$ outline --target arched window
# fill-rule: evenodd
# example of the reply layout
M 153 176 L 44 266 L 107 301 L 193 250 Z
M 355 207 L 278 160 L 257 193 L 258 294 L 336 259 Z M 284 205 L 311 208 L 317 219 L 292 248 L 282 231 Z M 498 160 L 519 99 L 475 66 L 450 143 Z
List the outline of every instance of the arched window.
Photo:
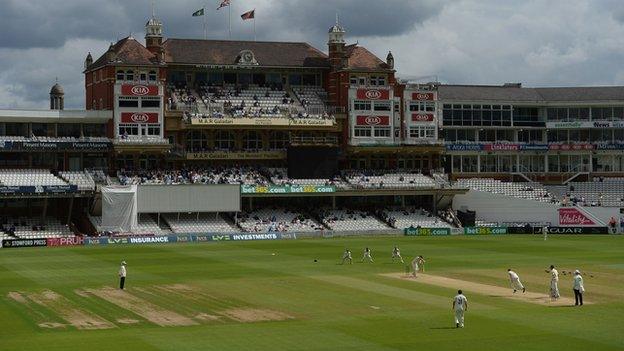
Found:
M 129 81 L 133 81 L 134 79 L 134 74 L 133 70 L 130 70 L 126 71 L 126 80 Z
M 233 133 L 229 131 L 223 130 L 221 130 L 216 133 L 215 138 L 215 146 L 217 149 L 228 150 L 234 149 L 234 148 L 235 143 Z
M 147 81 L 147 76 L 146 72 L 142 71 L 139 74 L 139 79 L 142 83 L 143 82 Z
M 263 145 L 262 138 L 259 132 L 255 131 L 249 131 L 245 133 L 243 140 L 243 148 L 247 150 L 258 150 L 262 149 Z
M 280 131 L 274 131 L 270 133 L 269 146 L 271 150 L 277 150 L 286 149 L 289 143 L 290 139 L 289 133 L 288 132 Z
M 151 81 L 155 81 L 157 80 L 157 76 L 156 71 L 149 71 L 149 80 Z
M 208 137 L 203 131 L 195 130 L 187 132 L 186 137 L 186 145 L 187 151 L 196 152 L 200 152 L 208 149 Z
M 118 70 L 116 73 L 116 80 L 121 81 L 123 81 L 125 79 L 125 75 L 123 70 Z

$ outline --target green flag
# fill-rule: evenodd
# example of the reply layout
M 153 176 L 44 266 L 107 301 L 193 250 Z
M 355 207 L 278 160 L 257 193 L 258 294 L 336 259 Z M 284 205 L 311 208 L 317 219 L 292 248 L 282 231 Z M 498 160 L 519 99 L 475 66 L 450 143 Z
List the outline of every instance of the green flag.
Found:
M 192 14 L 193 17 L 200 16 L 204 16 L 204 9 L 203 8 L 196 11 Z

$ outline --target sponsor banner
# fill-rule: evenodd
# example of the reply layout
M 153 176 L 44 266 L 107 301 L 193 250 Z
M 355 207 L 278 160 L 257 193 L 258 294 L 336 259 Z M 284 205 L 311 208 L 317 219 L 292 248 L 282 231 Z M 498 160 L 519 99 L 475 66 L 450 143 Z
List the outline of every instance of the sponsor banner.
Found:
M 47 246 L 47 239 L 43 238 L 36 239 L 6 239 L 2 240 L 2 248 L 10 248 L 31 247 L 42 247 Z
M 624 144 L 619 144 L 601 143 L 595 143 L 594 146 L 596 150 L 624 150 Z
M 594 149 L 594 145 L 587 143 L 578 143 L 576 144 L 549 144 L 549 150 L 556 151 L 573 151 L 592 150 Z
M 210 151 L 208 152 L 196 152 L 198 153 L 188 152 L 186 158 L 189 160 L 214 160 L 247 159 L 258 160 L 281 159 L 286 159 L 286 151 L 268 151 L 248 152 L 242 151 L 238 152 L 218 151 Z
M 516 151 L 520 150 L 520 145 L 518 144 L 497 143 L 496 143 L 492 144 L 485 144 L 484 146 L 484 150 L 487 151 Z
M 4 195 L 17 194 L 55 194 L 74 193 L 78 191 L 77 185 L 57 185 L 55 186 L 0 186 L 0 194 Z
M 507 234 L 508 232 L 508 228 L 506 227 L 465 227 L 464 230 L 464 234 L 467 235 L 492 235 Z
M 301 185 L 285 185 L 281 186 L 275 185 L 266 186 L 246 185 L 241 185 L 241 194 L 259 194 L 263 193 L 268 194 L 276 194 L 299 193 L 332 193 L 336 192 L 336 187 L 334 186 Z
M 563 227 L 559 226 L 557 227 L 547 227 L 547 229 L 549 234 L 608 234 L 608 227 L 573 227 L 575 226 L 567 227 Z M 534 227 L 534 234 L 542 234 L 542 227 Z
M 161 243 L 169 243 L 169 237 L 167 236 L 142 236 L 140 237 L 128 237 L 128 243 L 131 244 L 142 244 Z
M 222 125 L 245 126 L 291 126 L 306 127 L 304 126 L 316 127 L 320 126 L 325 127 L 330 127 L 335 125 L 335 120 L 331 119 L 298 118 L 293 119 L 285 118 L 231 118 L 228 117 L 224 118 L 191 118 L 191 125 Z
M 121 119 L 120 123 L 137 124 L 159 124 L 159 113 L 131 112 L 121 112 Z
M 74 236 L 76 237 L 68 237 L 52 238 L 48 238 L 47 241 L 47 246 L 71 246 L 84 245 L 85 241 L 83 237 L 79 236 Z
M 434 116 L 433 114 L 425 113 L 413 113 L 411 117 L 413 123 L 414 122 L 431 122 L 434 120 Z
M 267 233 L 265 234 L 234 234 L 230 235 L 230 240 L 237 241 L 260 240 L 276 240 L 281 239 L 281 233 Z
M 449 151 L 482 151 L 483 149 L 483 145 L 481 144 L 446 144 L 446 150 Z
M 567 208 L 558 208 L 559 218 L 559 224 L 568 226 L 568 225 L 572 226 L 577 225 L 587 226 L 596 225 L 594 221 L 589 218 L 582 212 L 578 208 L 571 207 Z
M 432 92 L 425 93 L 419 92 L 416 92 L 412 93 L 412 100 L 423 101 L 431 101 L 435 100 L 435 94 Z
M 390 96 L 390 91 L 386 89 L 357 89 L 356 96 L 358 100 L 389 100 Z
M 123 84 L 121 87 L 121 94 L 127 96 L 157 96 L 159 92 L 158 85 L 141 85 Z
M 415 228 L 412 227 L 404 229 L 404 235 L 409 236 L 429 236 L 450 235 L 451 233 L 451 228 Z
M 552 129 L 568 129 L 591 128 L 597 129 L 614 128 L 624 128 L 624 121 L 576 121 L 572 122 L 547 122 L 545 127 Z
M 390 117 L 388 116 L 357 116 L 356 119 L 356 125 L 373 126 L 377 125 L 388 126 L 390 123 Z
M 37 141 L 5 141 L 0 143 L 0 150 L 21 151 L 65 151 L 69 150 L 74 151 L 106 151 L 110 150 L 112 146 L 112 142 L 100 142 L 78 141 L 73 142 Z
M 548 144 L 523 144 L 521 145 L 520 146 L 520 150 L 523 151 L 547 151 L 549 148 Z

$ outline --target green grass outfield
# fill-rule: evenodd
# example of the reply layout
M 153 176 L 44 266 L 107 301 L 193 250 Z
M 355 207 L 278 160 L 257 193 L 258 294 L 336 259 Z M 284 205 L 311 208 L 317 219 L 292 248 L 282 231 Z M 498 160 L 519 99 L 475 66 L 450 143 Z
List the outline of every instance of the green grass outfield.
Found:
M 133 350 L 473 350 L 592 350 L 624 350 L 624 236 L 550 236 L 546 242 L 539 236 L 509 236 L 346 238 L 274 241 L 78 247 L 64 248 L 0 249 L 0 350 Z M 593 302 L 581 308 L 548 306 L 467 292 L 470 306 L 464 329 L 454 329 L 451 302 L 456 290 L 379 275 L 383 273 L 404 272 L 404 265 L 390 263 L 391 247 L 397 243 L 406 259 L 422 253 L 427 260 L 427 273 L 475 282 L 508 287 L 506 269 L 512 267 L 519 273 L 529 291 L 546 293 L 549 276 L 544 271 L 551 263 L 566 271 L 579 268 L 585 272 L 586 300 Z M 92 291 L 117 292 L 101 288 L 116 285 L 118 264 L 124 258 L 128 263 L 128 306 L 96 296 Z M 105 322 L 109 329 L 85 330 L 69 325 L 67 320 L 86 316 Z M 161 326 L 152 321 L 163 316 L 176 316 L 190 326 Z M 353 251 L 355 264 L 342 266 L 338 264 L 345 246 Z M 571 276 L 561 274 L 560 287 L 563 296 L 571 297 Z M 375 264 L 359 263 L 364 246 L 372 248 Z

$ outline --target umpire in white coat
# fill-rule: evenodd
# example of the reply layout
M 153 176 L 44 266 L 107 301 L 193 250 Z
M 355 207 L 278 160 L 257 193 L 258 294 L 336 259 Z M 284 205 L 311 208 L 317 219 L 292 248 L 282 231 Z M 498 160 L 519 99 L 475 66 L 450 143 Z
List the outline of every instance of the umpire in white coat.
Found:
M 120 281 L 119 282 L 119 287 L 122 291 L 124 289 L 126 276 L 127 275 L 126 262 L 124 261 L 122 261 L 120 266 L 119 273 L 118 273 Z

